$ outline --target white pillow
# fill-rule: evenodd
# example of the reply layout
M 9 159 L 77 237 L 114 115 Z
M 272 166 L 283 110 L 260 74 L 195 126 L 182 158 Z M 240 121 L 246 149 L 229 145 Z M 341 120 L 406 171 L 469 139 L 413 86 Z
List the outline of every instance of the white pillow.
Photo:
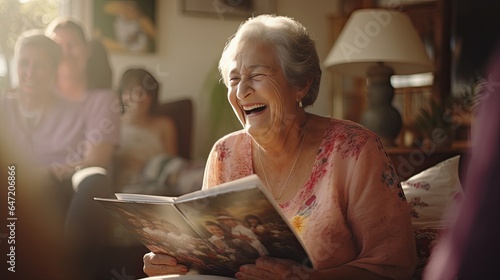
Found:
M 452 223 L 452 215 L 447 213 L 454 211 L 463 196 L 463 191 L 459 177 L 459 162 L 460 156 L 456 156 L 429 168 L 401 183 L 404 192 L 410 207 L 412 223 L 414 228 L 441 228 L 450 227 Z

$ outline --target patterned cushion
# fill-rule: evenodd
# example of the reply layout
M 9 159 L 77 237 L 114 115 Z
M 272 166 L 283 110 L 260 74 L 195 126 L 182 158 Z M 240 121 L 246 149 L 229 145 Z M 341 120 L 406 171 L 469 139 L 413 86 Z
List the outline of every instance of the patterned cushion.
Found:
M 412 222 L 415 229 L 420 228 L 437 228 L 448 227 L 452 224 L 450 218 L 447 212 L 455 208 L 463 196 L 463 191 L 459 178 L 458 169 L 460 155 L 446 160 L 430 168 L 429 168 L 401 183 L 404 192 L 410 207 Z
M 460 156 L 456 156 L 429 168 L 401 183 L 404 192 L 410 207 L 411 217 L 415 235 L 417 255 L 417 266 L 412 279 L 417 280 L 421 279 L 427 261 L 436 245 L 442 240 L 443 236 L 450 227 L 452 222 L 451 217 L 448 212 L 453 210 L 461 200 L 463 196 L 463 191 L 459 177 L 459 164 Z
M 417 253 L 417 264 L 413 279 L 421 279 L 423 271 L 432 252 L 437 244 L 441 241 L 443 237 L 447 232 L 448 228 L 421 228 L 415 230 L 415 237 Z

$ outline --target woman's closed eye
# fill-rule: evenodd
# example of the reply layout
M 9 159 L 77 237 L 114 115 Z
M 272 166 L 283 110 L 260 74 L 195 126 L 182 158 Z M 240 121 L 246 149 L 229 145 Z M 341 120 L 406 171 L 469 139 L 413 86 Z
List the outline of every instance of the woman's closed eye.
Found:
M 235 86 L 233 85 L 237 85 L 240 81 L 241 79 L 240 77 L 236 77 L 236 76 L 234 77 L 230 77 L 229 79 L 230 85 Z
M 245 81 L 258 82 L 263 80 L 265 76 L 264 74 L 258 73 L 259 74 L 254 74 L 242 76 L 234 76 L 229 78 L 229 82 L 231 86 L 235 86 L 239 84 L 242 80 Z
M 255 81 L 261 81 L 264 77 L 266 75 L 262 74 L 254 74 L 250 75 L 249 79 Z

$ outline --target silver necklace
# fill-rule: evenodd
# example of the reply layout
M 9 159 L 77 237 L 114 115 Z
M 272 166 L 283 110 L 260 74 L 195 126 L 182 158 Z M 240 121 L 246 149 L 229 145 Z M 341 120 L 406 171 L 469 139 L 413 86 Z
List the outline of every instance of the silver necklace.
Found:
M 302 133 L 300 146 L 299 151 L 297 155 L 289 173 L 284 184 L 283 184 L 278 196 L 275 195 L 274 191 L 271 190 L 273 189 L 270 189 L 273 195 L 276 199 L 280 199 L 291 175 L 294 169 L 299 157 L 300 156 L 304 141 L 305 135 L 305 123 L 304 126 L 304 133 Z M 258 153 L 260 164 L 263 172 L 267 187 L 270 188 L 270 185 L 262 162 L 261 153 L 261 148 L 259 145 Z

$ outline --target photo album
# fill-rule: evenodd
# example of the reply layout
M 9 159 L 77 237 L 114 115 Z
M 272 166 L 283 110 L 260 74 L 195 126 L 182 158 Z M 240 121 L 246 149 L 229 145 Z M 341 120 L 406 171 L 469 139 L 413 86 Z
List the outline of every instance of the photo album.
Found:
M 152 252 L 167 254 L 176 258 L 178 262 L 190 268 L 189 274 L 214 275 L 233 277 L 241 265 L 255 262 L 258 257 L 266 255 L 277 258 L 290 259 L 311 267 L 308 254 L 295 231 L 261 182 L 257 175 L 251 175 L 243 178 L 204 190 L 197 191 L 177 197 L 173 197 L 120 193 L 115 194 L 117 199 L 94 198 L 116 219 Z

